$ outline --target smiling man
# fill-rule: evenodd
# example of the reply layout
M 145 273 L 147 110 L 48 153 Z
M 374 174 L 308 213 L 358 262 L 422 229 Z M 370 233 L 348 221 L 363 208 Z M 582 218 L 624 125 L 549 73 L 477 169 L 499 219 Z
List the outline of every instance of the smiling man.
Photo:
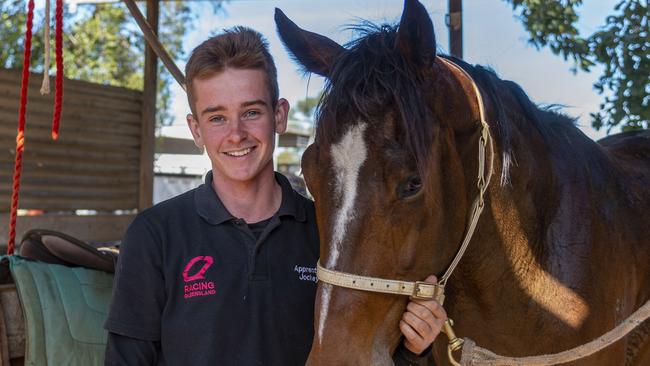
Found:
M 117 268 L 112 302 L 106 328 L 109 332 L 106 365 L 304 365 L 313 339 L 313 320 L 316 285 L 315 267 L 320 252 L 314 204 L 294 191 L 285 177 L 273 171 L 275 133 L 285 133 L 289 104 L 279 96 L 275 66 L 261 34 L 247 28 L 237 27 L 206 41 L 194 50 L 186 67 L 188 98 L 192 113 L 186 117 L 196 145 L 206 148 L 212 167 L 202 186 L 139 213 L 125 235 Z M 397 365 L 418 364 L 426 359 L 417 356 L 429 347 L 446 317 L 443 309 L 433 301 L 410 303 L 400 326 L 405 336 L 404 344 L 395 352 Z
M 197 145 L 205 147 L 212 164 L 213 181 L 212 186 L 221 200 L 232 215 L 243 219 L 248 223 L 255 223 L 270 217 L 278 210 L 282 198 L 281 189 L 274 176 L 272 158 L 274 149 L 275 133 L 285 133 L 289 104 L 285 99 L 273 98 L 272 93 L 278 93 L 268 88 L 267 73 L 264 69 L 239 68 L 230 66 L 218 73 L 212 72 L 204 76 L 211 69 L 198 71 L 196 77 L 190 84 L 192 89 L 191 98 L 194 102 L 193 113 L 187 116 L 189 126 Z

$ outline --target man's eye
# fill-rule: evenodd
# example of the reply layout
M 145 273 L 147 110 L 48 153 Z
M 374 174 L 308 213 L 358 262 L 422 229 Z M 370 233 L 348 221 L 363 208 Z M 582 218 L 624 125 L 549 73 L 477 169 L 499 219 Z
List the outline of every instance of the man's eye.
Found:
M 226 120 L 224 116 L 213 116 L 209 118 L 209 121 L 215 123 L 224 123 Z
M 254 118 L 260 115 L 260 112 L 256 110 L 249 110 L 244 113 L 244 118 Z

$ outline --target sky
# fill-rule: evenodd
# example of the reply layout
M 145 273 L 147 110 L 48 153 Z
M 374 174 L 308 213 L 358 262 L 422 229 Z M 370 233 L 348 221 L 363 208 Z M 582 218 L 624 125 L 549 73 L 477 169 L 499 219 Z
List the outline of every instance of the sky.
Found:
M 538 50 L 527 43 L 527 34 L 509 4 L 502 0 L 464 0 L 463 5 L 463 57 L 466 62 L 492 67 L 501 78 L 517 82 L 536 104 L 558 104 L 564 106 L 563 112 L 577 119 L 578 127 L 588 136 L 595 139 L 605 136 L 605 131 L 596 131 L 590 127 L 590 112 L 596 112 L 603 97 L 594 91 L 593 84 L 600 74 L 600 69 L 595 69 L 590 73 L 579 72 L 575 74 L 571 72 L 572 62 L 564 60 L 546 48 Z M 267 39 L 278 70 L 280 95 L 293 104 L 307 96 L 316 96 L 323 87 L 323 79 L 317 75 L 305 76 L 299 68 L 289 57 L 276 32 L 273 17 L 275 7 L 282 9 L 286 15 L 302 28 L 322 34 L 343 45 L 356 37 L 346 26 L 359 23 L 360 19 L 383 23 L 397 23 L 401 14 L 403 2 L 399 0 L 231 0 L 215 15 L 210 4 L 198 2 L 194 5 L 200 13 L 195 29 L 188 33 L 184 42 L 185 59 L 191 50 L 211 35 L 236 25 L 245 25 L 260 31 Z M 616 0 L 586 1 L 579 11 L 581 18 L 578 27 L 583 34 L 591 34 L 603 23 L 606 16 L 612 13 Z M 156 162 L 158 170 L 177 171 L 184 166 L 188 172 L 203 173 L 211 167 L 206 156 L 163 155 Z M 191 138 L 184 118 L 189 110 L 184 92 L 175 84 L 172 113 L 176 117 L 173 125 L 162 129 L 162 135 Z M 433 21 L 438 49 L 448 54 L 448 30 L 444 23 L 448 0 L 423 0 Z M 186 59 L 178 60 L 179 68 L 184 69 Z

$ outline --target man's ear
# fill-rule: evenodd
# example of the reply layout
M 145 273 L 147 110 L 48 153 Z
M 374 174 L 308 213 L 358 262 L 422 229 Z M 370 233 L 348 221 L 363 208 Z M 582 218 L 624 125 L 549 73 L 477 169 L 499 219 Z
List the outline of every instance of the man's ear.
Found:
M 275 132 L 279 134 L 284 134 L 287 128 L 288 114 L 290 106 L 288 101 L 284 98 L 280 98 L 277 103 L 276 108 L 274 112 L 275 116 Z
M 202 139 L 198 121 L 194 117 L 192 113 L 186 115 L 186 120 L 189 128 L 192 134 L 195 144 L 199 150 L 203 153 L 205 148 L 204 143 Z

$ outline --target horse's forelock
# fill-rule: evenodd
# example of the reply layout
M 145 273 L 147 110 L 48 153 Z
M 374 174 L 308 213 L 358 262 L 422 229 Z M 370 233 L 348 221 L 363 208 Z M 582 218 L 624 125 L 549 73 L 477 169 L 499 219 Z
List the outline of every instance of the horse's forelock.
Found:
M 425 91 L 424 74 L 405 59 L 394 47 L 397 34 L 397 26 L 373 24 L 366 22 L 361 25 L 351 28 L 363 36 L 345 45 L 349 49 L 337 59 L 318 109 L 317 142 L 329 145 L 336 143 L 347 130 L 346 125 L 361 120 L 368 123 L 368 131 L 384 131 L 385 115 L 390 109 L 394 114 L 398 141 L 413 158 L 423 179 L 427 178 L 429 151 L 432 144 L 434 127 L 437 122 L 423 96 L 436 98 L 436 90 L 429 85 Z M 452 59 L 480 85 L 485 100 L 489 100 L 493 108 L 493 114 L 488 121 L 502 156 L 501 185 L 510 184 L 510 174 L 517 161 L 513 144 L 513 129 L 527 130 L 522 124 L 532 126 L 539 132 L 549 147 L 555 150 L 569 149 L 572 145 L 564 142 L 556 136 L 574 132 L 576 128 L 570 119 L 557 113 L 540 110 L 517 84 L 499 78 L 493 70 L 480 66 L 472 66 L 459 59 Z M 504 92 L 515 97 L 518 110 L 523 111 L 513 121 L 513 114 L 506 112 L 506 103 L 501 99 Z
M 384 131 L 385 115 L 391 109 L 397 119 L 396 126 L 399 141 L 408 151 L 415 161 L 421 176 L 426 177 L 429 151 L 433 137 L 434 118 L 423 98 L 422 83 L 422 75 L 394 48 L 397 32 L 397 26 L 383 25 L 379 26 L 368 23 L 353 28 L 364 36 L 348 44 L 349 49 L 336 61 L 318 110 L 317 142 L 329 145 L 336 143 L 347 129 L 345 124 L 360 120 L 368 122 L 368 129 Z

